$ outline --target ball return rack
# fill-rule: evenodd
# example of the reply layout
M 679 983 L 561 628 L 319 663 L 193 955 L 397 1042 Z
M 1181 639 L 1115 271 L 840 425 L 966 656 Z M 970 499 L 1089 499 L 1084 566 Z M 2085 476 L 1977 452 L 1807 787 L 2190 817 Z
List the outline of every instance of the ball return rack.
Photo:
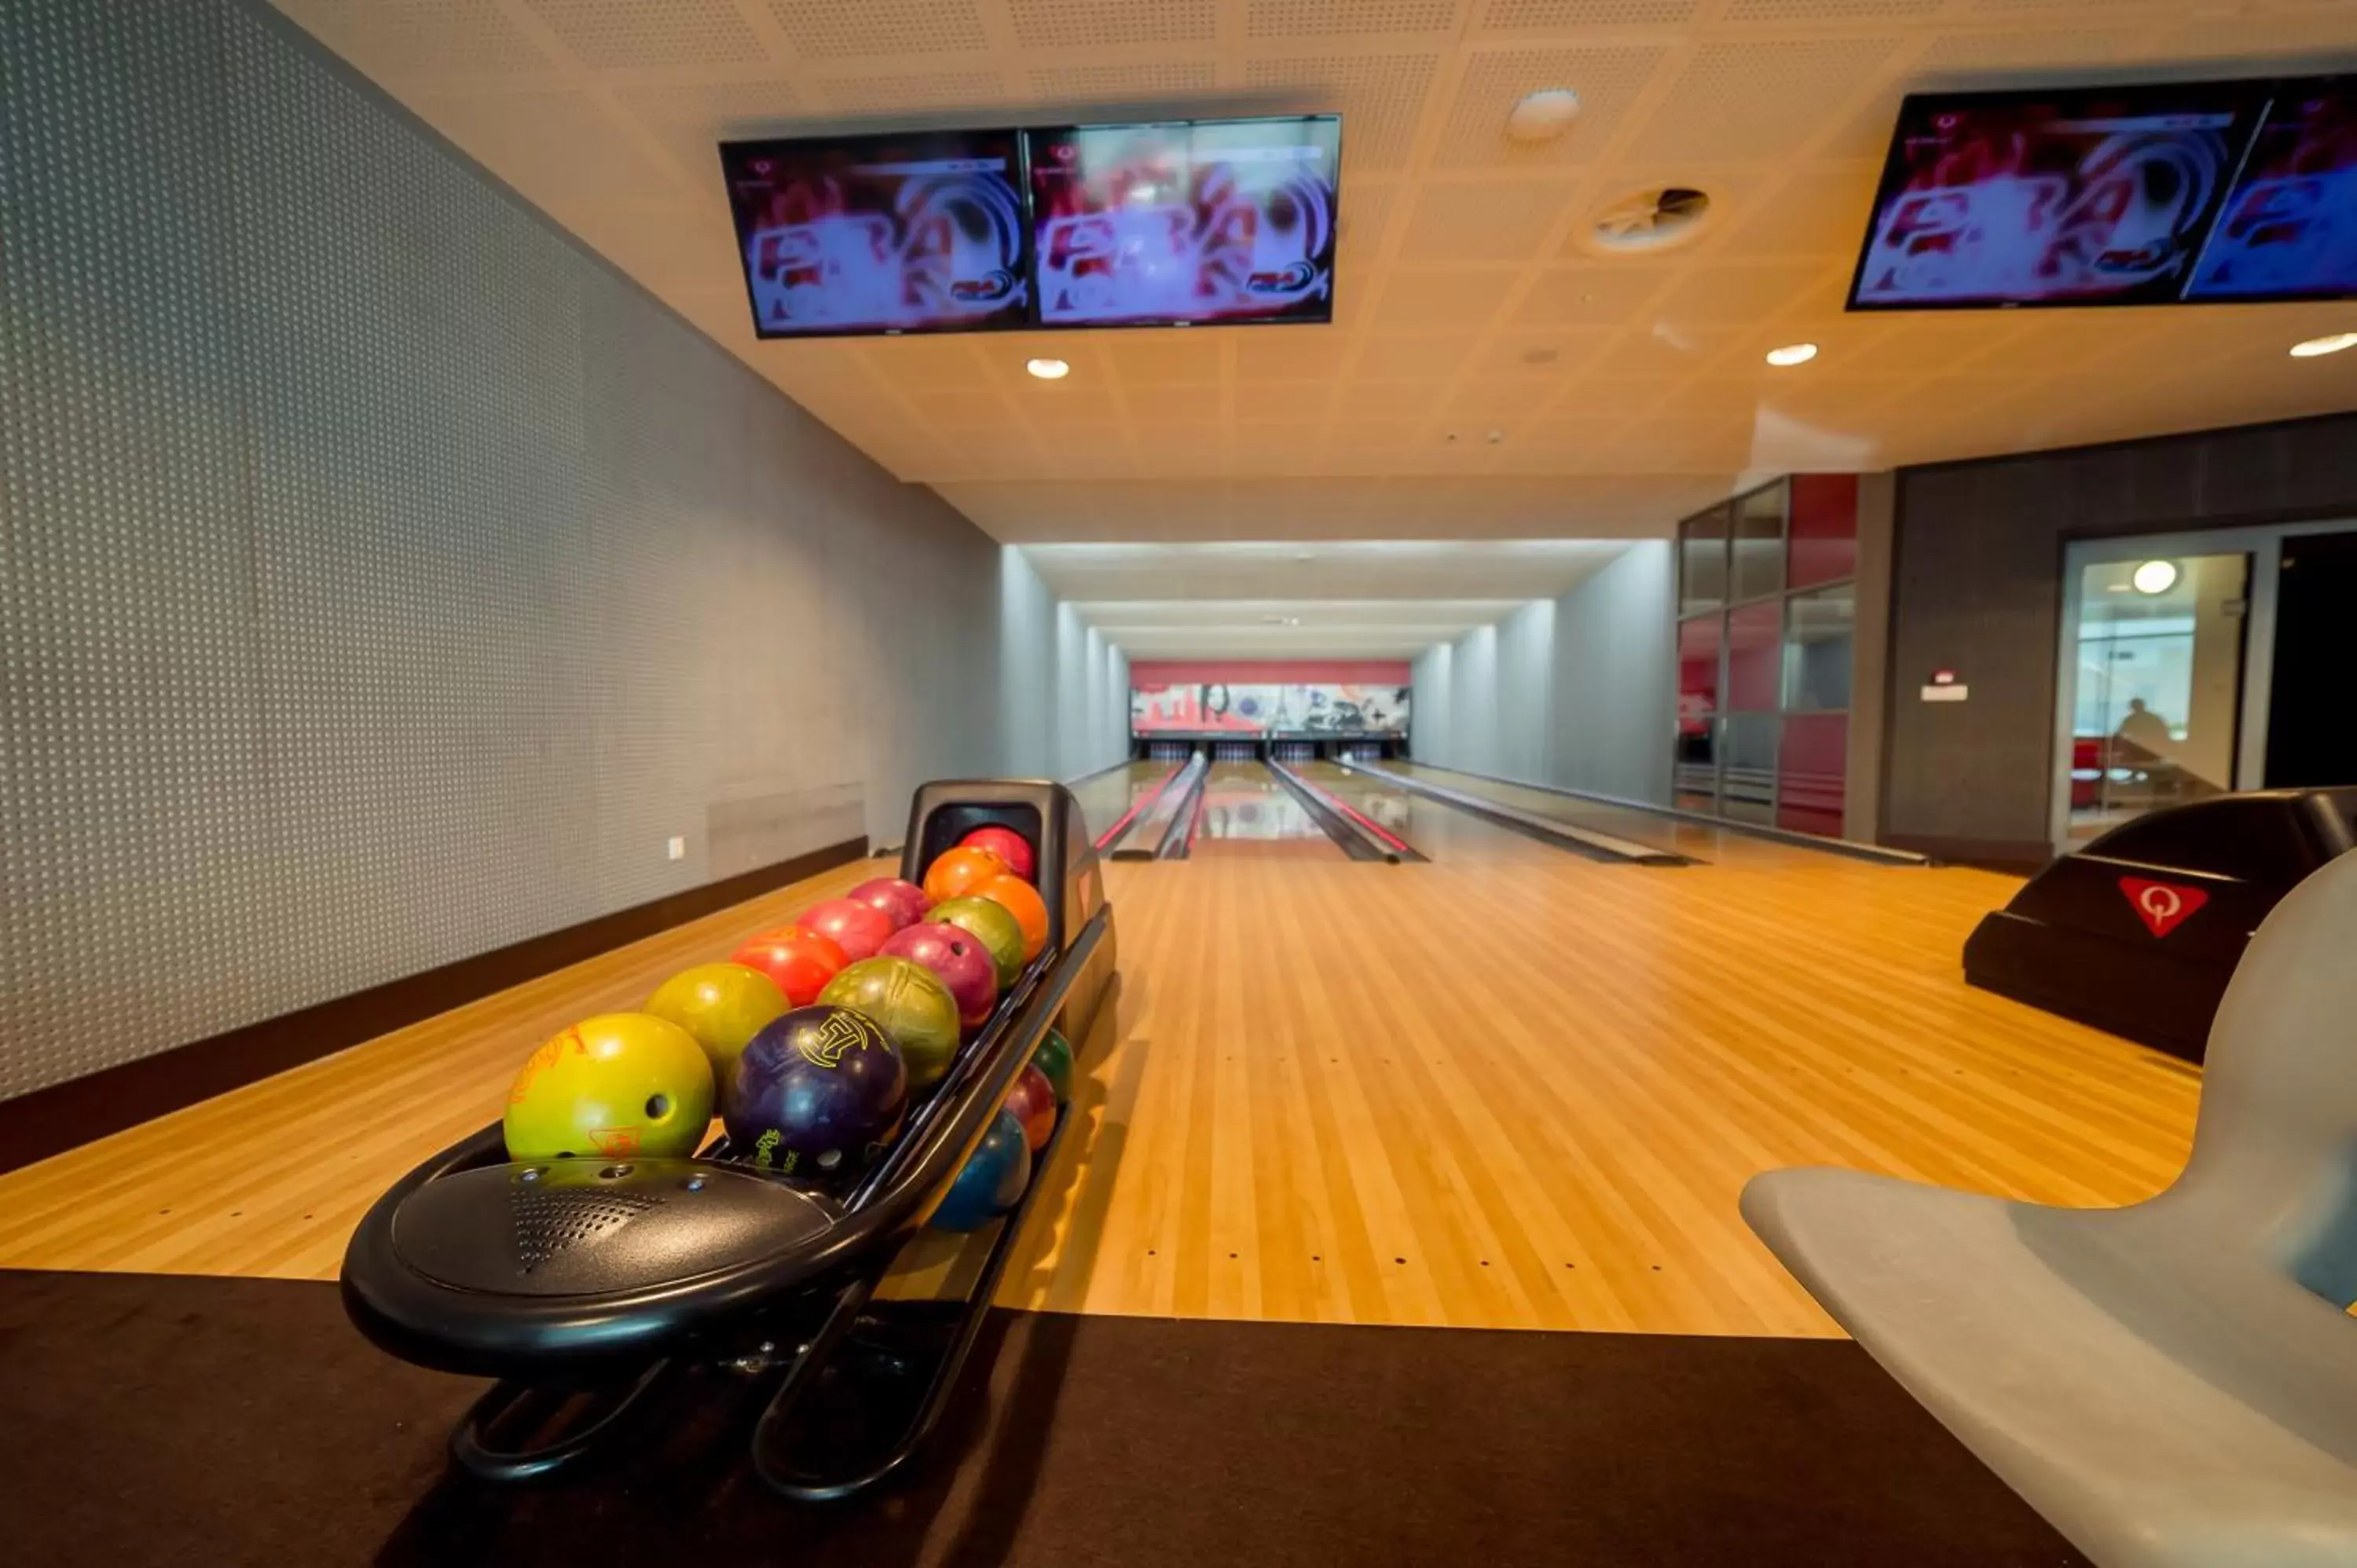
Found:
M 888 1479 L 915 1454 L 948 1407 L 1019 1232 L 1071 1119 L 1065 1105 L 1020 1202 L 1002 1221 L 967 1294 L 955 1300 L 877 1300 L 876 1292 L 898 1255 L 942 1200 L 1050 1026 L 1082 1042 L 1116 980 L 1113 915 L 1077 802 L 1053 782 L 932 782 L 915 793 L 901 873 L 915 881 L 935 855 L 980 825 L 1010 826 L 1038 845 L 1038 883 L 1049 914 L 1049 940 L 877 1162 L 842 1191 L 823 1190 L 739 1162 L 723 1136 L 691 1158 L 509 1160 L 496 1122 L 419 1165 L 382 1197 L 354 1231 L 341 1271 L 342 1301 L 357 1327 L 386 1352 L 428 1369 L 497 1379 L 452 1432 L 450 1455 L 467 1471 L 494 1481 L 522 1481 L 572 1466 L 625 1433 L 658 1393 L 713 1374 L 770 1391 L 749 1439 L 754 1470 L 773 1490 L 804 1502 L 849 1498 Z

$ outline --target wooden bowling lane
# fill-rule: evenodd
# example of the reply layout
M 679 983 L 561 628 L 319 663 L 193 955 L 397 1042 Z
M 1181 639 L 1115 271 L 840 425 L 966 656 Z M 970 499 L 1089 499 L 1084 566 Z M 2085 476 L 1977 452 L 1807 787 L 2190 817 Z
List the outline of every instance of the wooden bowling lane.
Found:
M 1083 1051 L 1071 1122 L 999 1294 L 1011 1306 L 1189 1316 L 1712 1334 L 1831 1334 L 1835 1329 L 1742 1227 L 1735 1197 L 1754 1171 L 1824 1162 L 2045 1201 L 2115 1205 L 2157 1191 L 2184 1158 L 2199 1077 L 2170 1059 L 1963 985 L 1956 955 L 1974 921 L 2010 895 L 2012 880 L 1961 868 L 1904 872 L 1802 851 L 1662 872 L 1605 865 L 1519 840 L 1523 854 L 1397 865 L 1352 864 L 1332 849 L 1289 860 L 1214 853 L 1184 865 L 1111 865 L 1123 984 Z M 331 1277 L 359 1215 L 414 1163 L 488 1121 L 530 1047 L 584 1014 L 637 1004 L 666 975 L 887 867 L 856 863 L 0 1179 L 0 1266 Z M 906 1253 L 892 1293 L 925 1294 L 972 1276 L 971 1246 L 929 1236 Z
M 1071 787 L 1092 840 L 1102 835 L 1137 805 L 1161 787 L 1163 781 L 1184 764 L 1164 761 L 1135 761 L 1087 777 Z
M 1324 761 L 1292 764 L 1296 772 L 1307 781 L 1404 840 L 1428 857 L 1456 861 L 1539 858 L 1568 853 L 1449 805 Z
M 1259 860 L 1345 860 L 1341 851 L 1265 765 L 1255 760 L 1212 763 L 1204 781 L 1200 831 L 1190 854 L 1194 858 L 1250 858 Z
M 1405 760 L 1390 760 L 1371 766 L 1428 780 L 1443 788 L 1488 799 L 1577 827 L 1711 862 L 1781 865 L 1825 859 L 1825 853 L 1641 810 L 1618 807 Z

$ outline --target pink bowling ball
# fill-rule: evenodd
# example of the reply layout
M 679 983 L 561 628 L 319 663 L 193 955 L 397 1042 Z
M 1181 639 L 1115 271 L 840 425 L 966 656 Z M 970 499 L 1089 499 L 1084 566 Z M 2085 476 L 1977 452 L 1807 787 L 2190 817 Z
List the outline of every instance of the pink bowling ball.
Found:
M 873 879 L 852 889 L 846 897 L 878 908 L 890 918 L 896 931 L 920 921 L 934 902 L 920 886 L 902 879 L 888 877 Z
M 895 929 L 891 918 L 873 905 L 849 898 L 835 898 L 814 905 L 793 922 L 803 929 L 815 931 L 834 941 L 852 962 L 876 955 Z
M 920 922 L 893 934 L 881 947 L 882 954 L 914 960 L 940 978 L 956 1001 L 963 1026 L 970 1035 L 987 1022 L 997 998 L 996 970 L 990 951 L 976 937 L 960 927 L 936 922 Z

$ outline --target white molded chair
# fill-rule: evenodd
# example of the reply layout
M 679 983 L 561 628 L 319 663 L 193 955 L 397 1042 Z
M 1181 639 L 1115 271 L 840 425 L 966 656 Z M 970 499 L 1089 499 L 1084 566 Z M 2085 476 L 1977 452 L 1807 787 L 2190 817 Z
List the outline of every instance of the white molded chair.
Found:
M 2106 1568 L 2310 1568 L 2357 1564 L 2357 1323 L 2345 1311 L 2357 1296 L 2357 853 L 2312 875 L 2276 907 L 2249 945 L 2213 1021 L 2192 1157 L 2177 1183 L 2147 1202 L 2111 1211 L 2052 1208 L 1834 1169 L 1790 1169 L 1754 1177 L 1741 1196 L 1744 1219 L 1813 1294 L 1900 1383 L 2086 1554 Z

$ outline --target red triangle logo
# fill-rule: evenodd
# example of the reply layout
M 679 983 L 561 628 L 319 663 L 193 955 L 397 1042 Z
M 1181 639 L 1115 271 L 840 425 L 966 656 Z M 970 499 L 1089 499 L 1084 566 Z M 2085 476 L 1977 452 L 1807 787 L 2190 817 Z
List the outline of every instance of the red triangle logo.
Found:
M 2207 903 L 2210 895 L 2202 889 L 2131 876 L 2120 877 L 2118 886 L 2155 938 L 2164 937 Z

